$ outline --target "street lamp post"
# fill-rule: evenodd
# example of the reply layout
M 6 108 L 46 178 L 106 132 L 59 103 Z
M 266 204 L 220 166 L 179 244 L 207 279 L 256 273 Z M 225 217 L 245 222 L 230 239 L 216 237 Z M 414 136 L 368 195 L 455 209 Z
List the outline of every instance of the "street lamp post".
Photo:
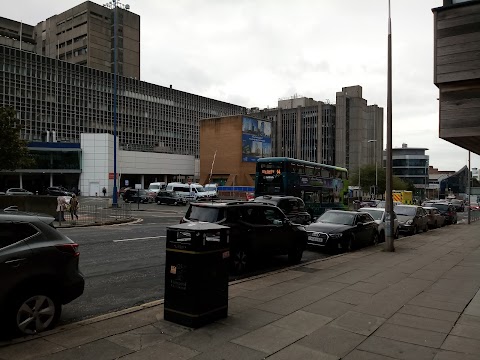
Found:
M 375 143 L 374 146 L 374 153 L 375 171 L 375 189 L 374 196 L 375 194 L 375 199 L 377 198 L 378 178 L 378 170 L 376 154 L 376 150 L 377 144 L 376 145 L 377 140 L 375 139 L 371 139 L 373 140 L 368 140 L 369 143 Z
M 112 0 L 114 8 L 114 68 L 113 103 L 113 112 L 114 120 L 113 118 L 114 126 L 114 174 L 113 197 L 112 199 L 113 207 L 117 207 L 117 145 L 117 0 Z

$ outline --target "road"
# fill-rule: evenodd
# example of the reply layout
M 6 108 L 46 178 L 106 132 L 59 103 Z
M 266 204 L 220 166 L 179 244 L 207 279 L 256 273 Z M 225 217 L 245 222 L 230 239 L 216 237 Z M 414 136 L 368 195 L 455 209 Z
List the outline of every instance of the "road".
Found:
M 140 208 L 145 211 L 134 211 L 134 216 L 144 219 L 141 223 L 93 227 L 61 229 L 60 231 L 69 237 L 80 245 L 80 267 L 86 278 L 86 287 L 83 295 L 64 307 L 61 323 L 67 323 L 164 298 L 165 243 L 166 227 L 173 224 L 178 224 L 187 207 L 176 207 L 152 204 L 146 205 L 141 204 Z M 288 266 L 286 257 L 277 257 L 268 261 L 254 273 L 250 273 L 245 276 L 250 276 Z M 302 261 L 305 262 L 328 256 L 317 251 L 306 251 Z

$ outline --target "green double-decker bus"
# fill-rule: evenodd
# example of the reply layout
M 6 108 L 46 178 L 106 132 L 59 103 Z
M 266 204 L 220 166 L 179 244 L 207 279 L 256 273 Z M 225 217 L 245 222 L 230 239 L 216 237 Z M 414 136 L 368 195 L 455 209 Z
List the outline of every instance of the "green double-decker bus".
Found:
M 306 207 L 312 216 L 319 216 L 328 209 L 345 209 L 344 196 L 348 191 L 348 170 L 344 168 L 316 163 L 285 157 L 270 157 L 258 159 L 256 167 L 255 188 L 255 196 L 270 195 L 289 195 L 298 197 L 303 199 Z

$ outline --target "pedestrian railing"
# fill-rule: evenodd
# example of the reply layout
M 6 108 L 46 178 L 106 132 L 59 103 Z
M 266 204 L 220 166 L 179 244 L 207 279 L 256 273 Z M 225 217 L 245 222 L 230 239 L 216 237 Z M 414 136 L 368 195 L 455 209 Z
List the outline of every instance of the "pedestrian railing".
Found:
M 131 204 L 118 204 L 118 207 L 114 208 L 110 208 L 100 205 L 79 205 L 76 215 L 69 211 L 68 210 L 64 212 L 64 219 L 58 223 L 61 226 L 68 226 L 104 224 L 126 221 L 132 219 L 131 208 Z
M 470 211 L 470 221 L 472 222 L 476 221 L 480 219 L 480 211 L 476 210 L 472 211 Z

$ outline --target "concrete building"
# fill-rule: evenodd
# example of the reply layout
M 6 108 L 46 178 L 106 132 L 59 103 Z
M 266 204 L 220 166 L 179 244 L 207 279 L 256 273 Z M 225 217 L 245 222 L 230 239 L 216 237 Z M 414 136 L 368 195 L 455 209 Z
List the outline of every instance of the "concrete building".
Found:
M 83 65 L 106 72 L 113 72 L 113 50 L 114 28 L 113 23 L 114 11 L 117 10 L 117 74 L 125 76 L 140 79 L 140 17 L 123 6 L 119 6 L 115 9 L 99 5 L 90 1 L 87 1 L 38 23 L 34 29 L 34 35 L 36 42 L 36 52 L 41 55 L 66 61 L 76 64 Z
M 36 41 L 34 35 L 34 26 L 26 24 L 16 21 L 1 17 L 0 18 L 0 45 L 3 45 L 16 48 L 21 49 L 25 51 L 34 52 L 36 51 Z
M 403 143 L 401 148 L 392 148 L 392 157 L 393 163 L 392 167 L 393 175 L 396 176 L 405 181 L 413 184 L 416 190 L 414 195 L 419 197 L 424 198 L 426 194 L 426 190 L 429 186 L 429 155 L 425 155 L 427 148 L 409 148 L 407 144 Z
M 429 178 L 428 181 L 428 187 L 426 193 L 426 197 L 429 199 L 440 199 L 440 184 L 443 179 L 447 178 L 451 175 L 455 174 L 455 171 L 448 171 L 440 170 L 437 168 L 432 167 L 434 166 L 429 166 L 428 171 Z
M 439 90 L 439 137 L 480 155 L 480 59 L 478 55 L 480 47 L 480 29 L 478 25 L 480 16 L 480 0 L 443 0 L 443 6 L 433 9 L 434 17 L 434 82 Z
M 367 100 L 362 98 L 362 86 L 358 86 L 343 87 L 341 92 L 336 92 L 336 117 L 335 140 L 335 165 L 349 169 L 349 171 L 357 171 L 358 168 L 365 165 L 377 163 L 378 167 L 382 167 L 383 135 L 383 108 L 373 105 L 367 105 Z
M 214 182 L 228 186 L 254 186 L 256 166 L 256 158 L 272 156 L 271 147 L 272 131 L 271 122 L 254 118 L 250 116 L 237 115 L 232 116 L 204 119 L 200 121 L 200 184 Z
M 311 98 L 302 97 L 298 98 L 295 96 L 289 99 L 278 100 L 278 108 L 260 110 L 256 107 L 249 112 L 251 116 L 261 119 L 265 119 L 272 122 L 272 128 L 273 134 L 272 147 L 274 156 L 295 158 L 313 162 L 335 165 L 335 105 L 327 104 L 320 101 L 316 101 Z

